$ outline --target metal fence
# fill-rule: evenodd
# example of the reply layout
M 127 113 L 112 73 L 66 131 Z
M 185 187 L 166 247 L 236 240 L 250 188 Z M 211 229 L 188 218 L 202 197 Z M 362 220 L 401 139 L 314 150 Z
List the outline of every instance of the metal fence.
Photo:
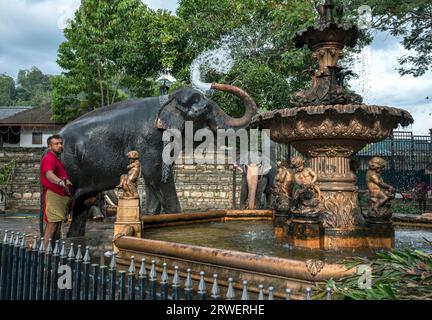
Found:
M 368 162 L 372 157 L 377 156 L 384 158 L 388 163 L 387 169 L 382 172 L 384 180 L 395 186 L 399 190 L 408 190 L 412 189 L 416 178 L 419 178 L 432 186 L 432 175 L 426 173 L 426 168 L 432 165 L 432 135 L 415 135 L 411 132 L 405 131 L 394 131 L 392 135 L 387 139 L 376 143 L 369 144 L 356 155 L 360 165 L 358 173 L 358 184 L 361 189 L 366 189 L 365 177 L 368 166 Z M 288 160 L 294 156 L 301 155 L 290 145 L 277 144 L 276 151 L 276 159 L 284 161 Z
M 31 245 L 27 245 L 27 236 L 22 234 L 6 231 L 2 241 L 0 238 L 0 300 L 212 300 L 250 300 L 250 294 L 247 281 L 242 281 L 242 291 L 235 292 L 233 279 L 229 278 L 226 293 L 223 297 L 218 282 L 218 275 L 214 274 L 212 288 L 207 288 L 204 279 L 204 272 L 200 272 L 200 280 L 196 288 L 192 280 L 192 270 L 187 268 L 187 275 L 184 282 L 180 283 L 179 268 L 174 266 L 173 278 L 169 279 L 167 263 L 163 263 L 163 270 L 161 274 L 157 274 L 154 259 L 147 267 L 145 259 L 140 260 L 138 271 L 136 267 L 135 257 L 131 257 L 130 265 L 127 271 L 117 270 L 115 253 L 113 254 L 109 266 L 92 264 L 89 250 L 87 246 L 83 256 L 80 244 L 76 248 L 72 243 L 67 250 L 64 242 L 56 241 L 53 249 L 50 241 L 46 250 L 43 245 L 43 238 L 34 237 Z M 264 295 L 264 285 L 259 284 L 258 300 L 274 300 L 273 287 L 268 287 Z M 304 294 L 304 299 L 311 300 L 312 289 L 307 288 Z M 291 288 L 286 288 L 286 300 L 291 299 Z M 326 300 L 332 300 L 331 290 L 327 289 Z M 68 283 L 67 270 L 71 271 Z
M 357 154 L 360 164 L 358 175 L 359 186 L 365 188 L 365 175 L 368 168 L 368 162 L 372 157 L 377 156 L 384 158 L 388 163 L 387 169 L 382 172 L 383 178 L 399 190 L 411 190 L 417 177 L 429 184 L 431 184 L 432 175 L 426 174 L 426 168 L 432 164 L 432 135 L 415 135 L 411 132 L 403 131 L 395 131 L 389 138 L 380 142 L 367 145 L 366 147 Z

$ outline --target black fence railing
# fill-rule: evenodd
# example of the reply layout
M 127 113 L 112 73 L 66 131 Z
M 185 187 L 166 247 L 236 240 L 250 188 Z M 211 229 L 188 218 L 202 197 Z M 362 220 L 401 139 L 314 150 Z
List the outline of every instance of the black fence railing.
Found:
M 268 287 L 266 291 L 263 284 L 258 285 L 259 293 L 252 296 L 248 289 L 248 281 L 242 281 L 242 290 L 235 290 L 235 284 L 233 278 L 228 278 L 228 286 L 223 297 L 218 282 L 218 275 L 214 273 L 212 286 L 208 288 L 204 279 L 204 272 L 200 272 L 199 283 L 193 283 L 191 269 L 187 269 L 184 281 L 180 282 L 179 268 L 174 266 L 173 277 L 169 278 L 167 263 L 163 263 L 163 271 L 158 275 L 154 259 L 147 266 L 144 258 L 137 264 L 134 257 L 131 258 L 128 270 L 117 270 L 116 255 L 112 255 L 109 265 L 92 264 L 88 246 L 84 250 L 84 255 L 82 255 L 82 247 L 71 244 L 68 251 L 64 242 L 56 241 L 53 249 L 51 241 L 45 250 L 43 243 L 43 238 L 34 237 L 30 244 L 26 235 L 7 231 L 0 240 L 0 300 L 212 300 L 248 300 L 252 298 L 260 300 L 274 300 L 273 287 Z M 304 293 L 304 299 L 311 300 L 312 296 L 312 289 L 308 287 Z M 291 300 L 291 289 L 286 287 L 286 299 Z M 331 290 L 327 289 L 327 300 L 333 299 Z

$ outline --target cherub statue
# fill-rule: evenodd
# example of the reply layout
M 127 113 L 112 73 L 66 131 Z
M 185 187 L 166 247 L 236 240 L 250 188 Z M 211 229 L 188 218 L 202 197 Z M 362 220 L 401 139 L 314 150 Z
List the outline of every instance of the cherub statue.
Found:
M 294 170 L 294 180 L 296 189 L 293 196 L 293 203 L 292 212 L 297 213 L 305 214 L 309 214 L 316 213 L 319 202 L 320 194 L 321 196 L 320 189 L 314 184 L 317 180 L 317 174 L 310 168 L 305 168 L 304 161 L 301 157 L 295 157 L 291 159 L 291 165 Z
M 278 161 L 277 164 L 278 170 L 277 168 L 277 173 L 272 191 L 273 208 L 278 209 L 284 207 L 288 207 L 292 197 L 292 186 L 294 178 L 294 175 L 287 162 Z
M 390 200 L 394 199 L 395 195 L 395 189 L 390 185 L 384 182 L 381 176 L 381 171 L 385 168 L 386 164 L 385 160 L 379 157 L 373 157 L 368 163 L 369 167 L 366 176 L 366 180 L 367 186 L 369 190 L 371 201 L 371 207 L 368 216 L 383 217 L 391 216 L 390 205 Z
M 136 151 L 129 151 L 127 155 L 129 160 L 129 165 L 127 166 L 128 174 L 123 174 L 120 178 L 120 182 L 117 188 L 123 188 L 123 194 L 122 199 L 138 199 L 139 195 L 137 190 L 138 180 L 141 171 L 141 167 L 139 159 L 139 153 Z

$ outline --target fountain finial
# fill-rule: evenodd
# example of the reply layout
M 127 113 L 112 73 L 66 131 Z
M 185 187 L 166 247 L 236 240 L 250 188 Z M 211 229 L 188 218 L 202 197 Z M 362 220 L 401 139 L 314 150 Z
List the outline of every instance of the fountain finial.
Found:
M 324 5 L 325 19 L 327 23 L 329 23 L 333 22 L 333 11 L 334 5 L 332 1 L 333 0 L 326 0 L 325 4 Z
M 295 36 L 293 40 L 297 47 L 302 47 L 306 44 L 313 53 L 313 56 L 317 61 L 320 68 L 311 74 L 312 80 L 312 86 L 309 90 L 301 91 L 295 94 L 291 104 L 298 107 L 316 105 L 353 104 L 362 104 L 362 97 L 348 90 L 343 87 L 343 77 L 350 73 L 344 72 L 338 62 L 343 56 L 343 50 L 346 46 L 353 47 L 360 34 L 357 26 L 348 23 L 340 24 L 335 21 L 334 10 L 335 6 L 331 0 L 326 0 L 323 6 L 321 3 L 317 8 L 320 19 L 318 24 L 300 32 Z M 340 5 L 337 9 L 338 20 L 342 17 L 343 9 Z

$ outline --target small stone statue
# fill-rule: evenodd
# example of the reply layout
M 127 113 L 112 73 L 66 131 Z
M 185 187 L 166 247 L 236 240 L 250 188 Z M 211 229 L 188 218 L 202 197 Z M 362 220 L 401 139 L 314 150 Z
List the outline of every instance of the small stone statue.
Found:
M 288 208 L 292 197 L 292 186 L 294 179 L 294 175 L 288 164 L 279 160 L 277 163 L 278 170 L 277 168 L 277 174 L 275 178 L 274 186 L 272 190 L 272 198 L 273 202 L 272 207 L 275 209 Z
M 138 185 L 138 179 L 140 175 L 141 169 L 139 158 L 139 153 L 136 151 L 129 151 L 127 155 L 129 160 L 129 165 L 127 166 L 128 174 L 123 174 L 120 178 L 120 182 L 117 188 L 122 188 L 123 192 L 122 199 L 138 199 L 139 197 L 137 185 Z
M 368 213 L 368 217 L 390 218 L 392 214 L 390 206 L 390 202 L 395 196 L 395 189 L 390 185 L 384 182 L 381 176 L 381 171 L 385 168 L 386 164 L 385 160 L 379 157 L 373 157 L 368 163 L 369 167 L 366 176 L 366 180 L 367 186 L 369 190 L 371 202 L 371 207 Z
M 291 165 L 295 170 L 294 177 L 295 186 L 296 190 L 294 191 L 293 200 L 292 212 L 298 214 L 316 214 L 318 211 L 319 200 L 321 195 L 320 190 L 315 184 L 317 180 L 317 174 L 310 168 L 305 168 L 304 164 L 304 160 L 300 157 L 295 157 L 291 159 Z

